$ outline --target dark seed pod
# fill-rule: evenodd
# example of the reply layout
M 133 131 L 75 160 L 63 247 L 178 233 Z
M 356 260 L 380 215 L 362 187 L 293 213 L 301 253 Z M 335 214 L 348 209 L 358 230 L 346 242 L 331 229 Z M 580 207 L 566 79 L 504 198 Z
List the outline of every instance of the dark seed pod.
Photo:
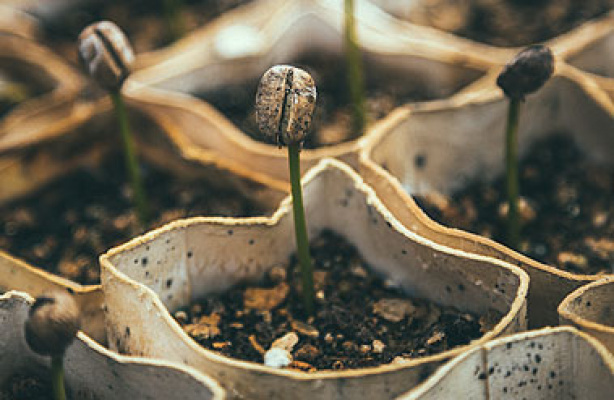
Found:
M 286 65 L 279 65 L 271 68 L 263 75 L 259 85 L 256 97 L 256 111 L 259 128 L 267 140 L 280 146 L 303 142 L 307 135 L 315 106 L 316 96 L 316 89 L 313 79 L 308 73 L 301 69 Z
M 65 292 L 58 292 L 38 297 L 29 310 L 29 316 L 25 324 L 25 334 L 26 340 L 31 349 L 35 352 L 42 355 L 61 355 L 71 343 L 80 327 L 80 313 L 79 308 L 72 296 Z
M 548 47 L 541 45 L 533 45 L 523 50 L 514 57 L 504 68 L 498 77 L 497 84 L 509 98 L 514 99 L 523 100 L 526 95 L 534 92 L 543 86 L 553 73 L 554 69 L 554 59 L 551 51 Z
M 108 21 L 102 21 L 87 26 L 80 34 L 78 40 L 78 52 L 81 62 L 89 74 L 96 80 L 99 85 L 108 90 L 118 90 L 130 73 L 131 68 L 134 61 L 134 53 L 128 40 L 119 27 L 113 23 Z

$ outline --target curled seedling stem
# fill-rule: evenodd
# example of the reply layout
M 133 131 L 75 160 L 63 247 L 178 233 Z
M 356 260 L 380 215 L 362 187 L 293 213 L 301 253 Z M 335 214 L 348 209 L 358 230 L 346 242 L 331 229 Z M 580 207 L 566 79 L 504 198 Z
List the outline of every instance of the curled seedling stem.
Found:
M 506 65 L 496 81 L 498 85 L 509 99 L 509 105 L 506 129 L 506 138 L 505 142 L 506 148 L 506 183 L 508 208 L 507 223 L 507 243 L 511 248 L 518 249 L 520 241 L 520 224 L 518 212 L 519 185 L 518 166 L 518 131 L 520 106 L 527 95 L 536 91 L 544 85 L 554 71 L 554 60 L 550 49 L 541 45 L 533 45 L 523 50 Z
M 51 372 L 53 396 L 55 400 L 65 400 L 64 373 L 63 360 L 66 349 L 71 344 L 80 328 L 80 313 L 79 308 L 72 296 L 65 292 L 56 292 L 51 294 L 38 297 L 30 309 L 29 314 L 24 326 L 26 342 L 33 351 L 42 356 L 51 356 Z
M 123 143 L 126 167 L 128 172 L 133 193 L 133 201 L 140 222 L 143 227 L 147 225 L 149 214 L 148 203 L 143 181 L 140 172 L 134 141 L 121 91 L 122 85 L 130 73 L 131 67 L 134 61 L 134 53 L 125 35 L 113 22 L 103 21 L 90 25 L 83 30 L 79 36 L 78 43 L 79 57 L 84 67 L 100 86 L 107 90 L 113 102 L 118 121 Z
M 300 178 L 300 151 L 307 134 L 315 105 L 316 95 L 316 89 L 313 80 L 309 74 L 301 69 L 285 65 L 271 67 L 263 76 L 260 82 L 256 98 L 256 110 L 259 127 L 267 140 L 281 146 L 287 146 L 289 164 L 297 253 L 301 271 L 301 276 L 303 303 L 307 315 L 314 315 L 314 293 L 312 263 L 309 249 L 309 245 Z
M 347 76 L 352 108 L 352 126 L 351 137 L 355 138 L 362 135 L 366 126 L 365 95 L 363 64 L 360 50 L 358 45 L 355 25 L 354 10 L 354 0 L 344 0 L 345 7 L 344 11 L 345 15 L 345 26 L 344 33 L 345 49 L 347 69 Z

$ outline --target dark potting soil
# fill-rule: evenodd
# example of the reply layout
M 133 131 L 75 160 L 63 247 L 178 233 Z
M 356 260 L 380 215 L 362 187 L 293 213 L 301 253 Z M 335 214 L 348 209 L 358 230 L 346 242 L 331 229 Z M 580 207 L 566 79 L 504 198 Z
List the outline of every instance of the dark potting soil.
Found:
M 520 194 L 525 200 L 525 206 L 520 208 L 520 214 L 524 216 L 525 223 L 522 227 L 520 251 L 532 258 L 574 273 L 588 274 L 611 273 L 614 268 L 614 171 L 589 163 L 571 139 L 560 134 L 536 143 L 520 164 Z M 506 221 L 503 208 L 506 203 L 505 180 L 504 175 L 492 183 L 472 183 L 461 192 L 449 198 L 438 196 L 417 197 L 417 202 L 428 215 L 442 224 L 470 231 L 505 243 Z
M 316 295 L 316 315 L 306 321 L 300 295 L 300 273 L 295 256 L 290 259 L 291 268 L 274 267 L 259 286 L 244 284 L 231 289 L 219 296 L 210 297 L 174 314 L 187 333 L 206 348 L 237 359 L 263 363 L 263 352 L 269 349 L 273 341 L 291 332 L 297 333 L 299 340 L 291 352 L 294 360 L 288 367 L 310 372 L 317 370 L 333 370 L 368 367 L 422 357 L 468 343 L 490 329 L 501 315 L 493 311 L 483 318 L 448 307 L 443 307 L 421 299 L 410 298 L 398 289 L 386 284 L 381 278 L 372 273 L 355 248 L 344 239 L 329 231 L 325 231 L 311 243 Z
M 289 63 L 310 73 L 315 81 L 317 92 L 316 105 L 309 135 L 304 143 L 304 147 L 310 149 L 342 143 L 352 139 L 352 108 L 346 81 L 347 77 L 345 60 L 334 54 L 310 54 Z M 441 96 L 429 89 L 423 81 L 405 84 L 401 73 L 393 70 L 388 71 L 373 65 L 373 62 L 365 62 L 366 92 L 366 112 L 368 121 L 372 123 L 384 117 L 397 106 L 411 102 L 431 100 Z M 212 104 L 227 117 L 242 131 L 252 138 L 260 141 L 264 140 L 256 122 L 255 109 L 255 98 L 260 77 L 243 83 L 225 86 L 223 90 L 197 94 L 197 96 Z M 390 79 L 390 76 L 400 76 L 396 83 L 384 82 L 384 78 Z
M 140 53 L 153 50 L 170 44 L 174 39 L 165 16 L 165 4 L 175 3 L 181 7 L 180 15 L 186 34 L 190 31 L 204 25 L 225 12 L 252 1 L 250 0 L 103 0 L 86 1 L 80 6 L 71 6 L 60 15 L 56 16 L 54 20 L 46 21 L 45 30 L 45 39 L 49 45 L 75 64 L 77 60 L 76 39 L 83 28 L 92 23 L 103 20 L 109 20 L 115 23 L 124 31 L 131 42 L 136 53 Z
M 606 14 L 614 5 L 611 0 L 586 0 L 581 2 L 573 0 L 426 0 L 417 10 L 413 10 L 407 19 L 419 24 L 432 26 L 480 42 L 503 47 L 523 46 L 548 40 L 571 30 L 589 20 Z
M 18 374 L 9 378 L 0 389 L 0 400 L 53 400 L 54 398 L 52 390 L 52 385 L 48 374 L 45 378 L 37 376 L 33 376 L 25 374 Z M 72 397 L 69 388 L 66 388 L 67 393 L 66 394 L 68 399 L 72 399 Z
M 0 208 L 0 248 L 46 270 L 83 284 L 95 284 L 99 282 L 98 256 L 110 248 L 144 232 L 139 224 L 130 199 L 130 189 L 125 171 L 123 154 L 116 154 L 106 158 L 100 166 L 80 169 L 49 184 L 26 198 L 17 200 Z M 217 190 L 203 182 L 183 179 L 162 170 L 147 162 L 142 162 L 141 167 L 148 197 L 152 221 L 147 228 L 160 226 L 175 219 L 200 215 L 215 216 L 251 216 L 264 213 L 263 209 L 239 193 L 228 190 Z

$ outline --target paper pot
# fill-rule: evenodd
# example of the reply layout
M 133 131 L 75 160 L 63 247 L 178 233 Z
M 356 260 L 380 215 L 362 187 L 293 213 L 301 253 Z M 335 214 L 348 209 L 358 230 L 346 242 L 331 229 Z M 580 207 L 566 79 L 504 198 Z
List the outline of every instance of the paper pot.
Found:
M 338 66 L 344 64 L 343 39 L 343 3 L 338 1 L 302 1 L 263 0 L 226 14 L 217 20 L 166 49 L 150 54 L 144 54 L 140 59 L 141 66 L 147 65 L 132 76 L 133 80 L 165 90 L 194 94 L 211 101 L 236 97 L 238 87 L 253 92 L 248 101 L 254 102 L 258 80 L 271 65 L 293 63 L 310 56 L 324 57 Z M 449 44 L 431 29 L 414 26 L 397 21 L 368 2 L 359 0 L 356 5 L 357 34 L 364 57 L 367 82 L 375 91 L 392 87 L 397 92 L 420 91 L 429 99 L 449 96 L 488 72 L 493 63 L 482 58 L 479 50 L 461 41 Z M 288 182 L 285 152 L 272 145 L 268 145 L 254 140 L 232 123 L 226 122 L 223 134 L 217 138 L 216 148 L 223 157 L 240 163 L 251 170 L 268 175 L 281 182 Z M 323 157 L 335 157 L 350 163 L 364 141 L 360 139 L 312 150 L 303 150 L 302 166 L 305 171 Z M 212 140 L 198 130 L 185 131 L 195 145 L 209 148 Z M 195 100 L 193 109 L 203 113 L 215 114 Z M 317 86 L 319 76 L 314 75 Z
M 570 324 L 598 339 L 612 352 L 614 351 L 614 325 L 612 299 L 614 296 L 614 278 L 609 277 L 583 286 L 569 294 L 558 307 L 561 325 Z
M 50 131 L 58 128 L 51 126 L 54 121 L 49 116 L 56 114 L 66 116 L 73 113 L 72 102 L 83 86 L 84 82 L 81 76 L 50 50 L 30 40 L 27 32 L 18 32 L 14 34 L 3 33 L 0 37 L 0 70 L 3 76 L 3 81 L 15 79 L 22 85 L 28 85 L 29 97 L 24 100 L 16 99 L 16 103 L 10 110 L 0 117 L 0 137 L 6 136 L 18 129 L 23 134 L 29 134 L 34 129 L 44 127 Z M 18 11 L 10 11 L 18 15 Z
M 397 178 L 403 188 L 410 194 L 424 194 L 434 191 L 447 194 L 455 192 L 472 180 L 491 180 L 503 172 L 504 130 L 507 112 L 507 101 L 494 82 L 499 71 L 498 68 L 466 90 L 449 99 L 397 110 L 383 121 L 372 142 L 366 146 L 361 156 L 363 164 L 369 164 L 360 173 L 372 175 L 371 182 L 388 173 Z M 612 160 L 607 151 L 614 145 L 614 108 L 608 96 L 587 76 L 559 62 L 554 77 L 537 93 L 527 98 L 519 128 L 519 149 L 521 156 L 536 141 L 558 132 L 564 132 L 571 136 L 591 162 L 611 165 Z M 520 266 L 528 272 L 531 279 L 529 298 L 529 326 L 537 327 L 557 323 L 556 308 L 565 295 L 582 284 L 598 278 L 594 276 L 572 274 L 535 261 L 480 236 L 442 227 L 417 213 L 404 210 L 404 204 L 412 201 L 407 200 L 390 207 L 395 215 L 404 215 L 403 222 L 423 235 L 448 246 L 503 259 Z M 386 181 L 374 182 L 377 187 L 389 185 Z
M 122 356 L 111 352 L 80 332 L 75 341 L 67 350 L 64 361 L 67 392 L 72 394 L 72 398 L 85 399 L 116 399 L 173 398 L 180 392 L 183 399 L 225 399 L 225 393 L 218 383 L 209 377 L 191 368 L 163 361 L 156 361 L 133 357 Z M 0 332 L 0 352 L 3 356 L 0 360 L 0 390 L 5 387 L 15 375 L 38 377 L 46 380 L 50 372 L 50 358 L 38 355 L 30 350 L 25 340 L 24 325 L 33 299 L 25 293 L 17 292 L 8 292 L 0 297 L 0 317 L 3 322 L 3 328 Z
M 597 340 L 571 327 L 558 327 L 526 332 L 499 339 L 477 346 L 446 364 L 419 387 L 399 397 L 398 400 L 419 400 L 453 398 L 469 398 L 477 400 L 485 400 L 511 398 L 566 400 L 577 399 L 609 399 L 614 389 L 614 358 Z
M 274 369 L 255 363 L 234 360 L 202 348 L 188 336 L 172 318 L 170 313 L 207 294 L 221 291 L 241 281 L 258 279 L 271 267 L 285 262 L 294 251 L 293 228 L 290 199 L 287 198 L 271 218 L 234 219 L 212 218 L 195 218 L 177 221 L 110 251 L 101 257 L 102 283 L 105 294 L 105 308 L 110 344 L 123 352 L 185 363 L 213 376 L 233 395 L 249 398 L 286 398 L 290 392 L 296 399 L 390 398 L 417 384 L 444 360 L 463 351 L 463 347 L 439 354 L 394 365 L 339 372 L 326 371 L 311 373 Z M 475 342 L 481 343 L 500 334 L 521 330 L 526 327 L 524 301 L 528 283 L 525 272 L 503 262 L 446 248 L 423 238 L 402 226 L 384 206 L 370 187 L 351 169 L 338 161 L 326 159 L 305 175 L 303 183 L 310 238 L 316 237 L 322 229 L 330 229 L 344 237 L 358 249 L 365 260 L 380 274 L 394 282 L 411 295 L 472 312 L 482 313 L 493 307 L 503 315 L 494 328 Z

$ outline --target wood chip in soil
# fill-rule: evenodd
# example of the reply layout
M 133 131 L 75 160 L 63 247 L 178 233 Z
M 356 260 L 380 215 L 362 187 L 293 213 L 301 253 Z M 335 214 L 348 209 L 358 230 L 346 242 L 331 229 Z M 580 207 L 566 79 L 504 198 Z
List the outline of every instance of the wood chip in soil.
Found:
M 550 138 L 536 143 L 520 163 L 520 195 L 524 198 L 519 207 L 523 222 L 520 250 L 523 254 L 542 262 L 570 272 L 582 274 L 596 274 L 611 273 L 614 269 L 614 170 L 590 163 L 582 154 L 571 138 L 563 135 L 554 135 Z M 475 182 L 451 197 L 436 194 L 416 197 L 417 202 L 430 217 L 443 224 L 476 233 L 506 243 L 506 197 L 504 176 L 491 183 Z
M 0 207 L 0 248 L 41 268 L 82 284 L 98 284 L 99 280 L 98 256 L 107 250 L 144 232 L 132 208 L 122 154 L 114 154 L 107 157 L 101 166 L 80 169 L 49 184 L 26 198 L 17 200 Z M 147 228 L 157 227 L 176 219 L 193 216 L 229 216 L 238 217 L 260 215 L 271 210 L 266 210 L 235 191 L 215 189 L 203 182 L 182 179 L 143 161 L 141 165 L 153 220 Z
M 190 336 L 206 348 L 237 359 L 262 363 L 264 352 L 270 349 L 273 343 L 290 351 L 293 361 L 286 367 L 308 372 L 370 367 L 436 354 L 467 343 L 481 336 L 500 320 L 501 315 L 493 310 L 485 317 L 438 305 L 422 299 L 410 298 L 374 274 L 361 258 L 357 250 L 344 239 L 330 231 L 325 231 L 311 243 L 311 252 L 314 262 L 314 276 L 316 295 L 316 315 L 306 320 L 299 290 L 300 272 L 294 255 L 291 259 L 289 273 L 281 266 L 273 267 L 259 285 L 245 283 L 230 289 L 221 295 L 208 297 L 174 313 L 176 319 Z

